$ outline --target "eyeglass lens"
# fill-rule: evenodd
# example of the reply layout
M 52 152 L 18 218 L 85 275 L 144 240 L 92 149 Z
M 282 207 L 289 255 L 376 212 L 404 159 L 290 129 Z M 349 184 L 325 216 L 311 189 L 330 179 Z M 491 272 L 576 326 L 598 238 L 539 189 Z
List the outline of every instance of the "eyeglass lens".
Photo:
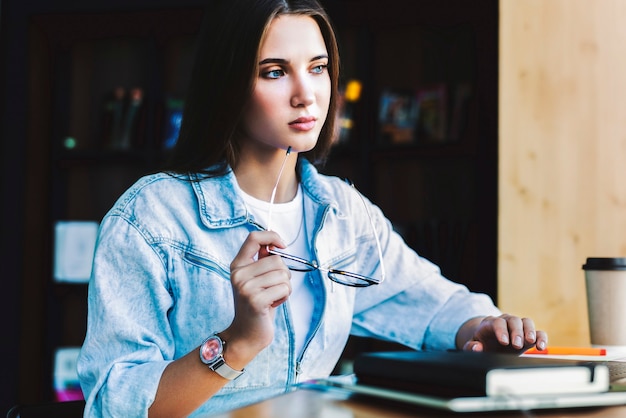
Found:
M 380 281 L 366 276 L 336 269 L 330 269 L 322 268 L 304 259 L 277 251 L 270 249 L 268 253 L 275 255 L 281 256 L 287 267 L 293 271 L 306 272 L 318 269 L 327 272 L 327 276 L 332 280 L 337 283 L 354 287 L 364 287 L 380 283 Z

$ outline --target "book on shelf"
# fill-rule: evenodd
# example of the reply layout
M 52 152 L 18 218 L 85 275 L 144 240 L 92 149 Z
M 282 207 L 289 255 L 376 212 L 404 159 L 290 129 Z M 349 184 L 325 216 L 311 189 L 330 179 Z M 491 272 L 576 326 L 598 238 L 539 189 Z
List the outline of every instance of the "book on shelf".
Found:
M 55 352 L 53 378 L 54 392 L 56 401 L 60 402 L 78 400 L 84 399 L 77 372 L 77 362 L 80 351 L 80 347 L 60 347 Z
M 58 282 L 77 283 L 87 283 L 90 277 L 99 224 L 94 221 L 59 221 L 55 223 L 54 238 L 54 263 L 53 267 L 54 273 L 54 280 Z
M 420 143 L 441 143 L 447 141 L 447 89 L 445 84 L 438 84 L 421 88 L 417 91 L 417 106 L 418 110 L 417 125 L 417 138 Z
M 105 100 L 103 106 L 103 118 L 102 127 L 104 148 L 119 151 L 128 151 L 141 145 L 142 139 L 144 94 L 142 89 L 137 87 L 128 90 L 123 87 L 119 86 L 114 88 L 110 95 Z
M 104 99 L 103 108 L 102 131 L 104 148 L 114 148 L 119 141 L 121 136 L 124 110 L 124 104 L 126 96 L 126 90 L 122 87 L 118 86 Z
M 129 150 L 140 145 L 141 145 L 140 128 L 141 111 L 143 103 L 143 90 L 140 88 L 134 88 L 130 90 L 129 98 L 123 117 L 122 129 L 115 147 L 120 150 Z
M 165 103 L 164 120 L 163 119 L 164 127 L 164 133 L 162 145 L 162 149 L 166 151 L 172 149 L 175 145 L 177 143 L 182 123 L 184 106 L 184 102 L 182 99 L 168 98 Z
M 354 106 L 360 99 L 362 88 L 362 83 L 358 80 L 351 78 L 344 87 L 340 88 L 340 93 L 338 97 L 339 133 L 335 140 L 337 144 L 348 143 L 351 141 L 352 131 L 355 126 L 354 111 Z
M 418 102 L 414 91 L 408 90 L 396 90 L 386 89 L 381 93 L 378 119 L 380 132 L 381 142 L 388 144 L 406 144 L 413 143 L 416 138 L 415 131 L 418 119 Z
M 459 141 L 463 136 L 468 125 L 469 119 L 469 114 L 470 102 L 472 98 L 473 89 L 471 83 L 460 83 L 455 86 L 452 96 L 452 104 L 450 122 L 448 137 L 451 142 Z

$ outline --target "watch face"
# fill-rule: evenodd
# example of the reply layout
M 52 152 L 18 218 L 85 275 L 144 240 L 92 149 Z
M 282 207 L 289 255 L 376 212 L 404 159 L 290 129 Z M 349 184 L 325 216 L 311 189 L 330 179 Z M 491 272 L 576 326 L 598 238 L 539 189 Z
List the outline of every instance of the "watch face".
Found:
M 211 337 L 205 341 L 201 348 L 201 354 L 202 358 L 205 363 L 210 363 L 214 361 L 222 352 L 222 343 L 218 337 Z

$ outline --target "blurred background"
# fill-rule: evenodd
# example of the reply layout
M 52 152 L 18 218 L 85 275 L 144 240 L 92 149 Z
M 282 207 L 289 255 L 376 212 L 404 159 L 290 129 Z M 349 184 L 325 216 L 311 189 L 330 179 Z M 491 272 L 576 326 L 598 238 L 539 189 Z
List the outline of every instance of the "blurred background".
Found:
M 410 246 L 442 267 L 443 275 L 493 297 L 503 309 L 535 318 L 538 326 L 551 332 L 551 341 L 563 344 L 588 344 L 582 264 L 587 256 L 625 256 L 624 211 L 625 202 L 623 153 L 626 141 L 623 119 L 626 65 L 620 47 L 626 40 L 625 30 L 619 22 L 626 16 L 626 3 L 615 0 L 519 0 L 323 0 L 337 30 L 342 58 L 342 129 L 330 159 L 322 172 L 348 177 L 385 212 Z M 205 9 L 202 0 L 93 0 L 87 3 L 64 0 L 4 0 L 0 3 L 2 182 L 1 226 L 3 287 L 0 315 L 5 319 L 1 349 L 0 413 L 13 404 L 70 399 L 81 394 L 72 375 L 73 359 L 85 333 L 87 281 L 94 235 L 100 220 L 120 194 L 142 175 L 158 169 L 175 142 L 193 56 L 195 37 Z M 349 343 L 344 357 L 347 364 L 356 351 L 389 346 L 356 338 Z

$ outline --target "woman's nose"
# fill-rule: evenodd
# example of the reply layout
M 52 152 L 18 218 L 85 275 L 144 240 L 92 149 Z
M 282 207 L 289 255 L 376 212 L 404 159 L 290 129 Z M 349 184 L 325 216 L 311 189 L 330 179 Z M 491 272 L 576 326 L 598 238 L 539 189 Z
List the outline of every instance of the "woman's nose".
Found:
M 291 99 L 291 105 L 294 107 L 305 107 L 310 105 L 315 101 L 314 85 L 313 81 L 309 79 L 305 76 L 299 76 L 294 78 L 294 82 L 293 91 Z

